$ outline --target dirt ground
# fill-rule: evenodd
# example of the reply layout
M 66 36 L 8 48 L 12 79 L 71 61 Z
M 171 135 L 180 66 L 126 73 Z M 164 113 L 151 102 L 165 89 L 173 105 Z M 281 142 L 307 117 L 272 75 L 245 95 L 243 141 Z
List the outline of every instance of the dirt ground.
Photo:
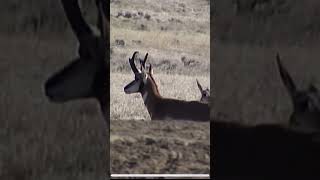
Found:
M 112 162 L 111 171 L 114 172 L 127 174 L 132 173 L 151 174 L 155 173 L 166 174 L 190 173 L 199 174 L 208 174 L 210 169 L 208 165 L 210 162 L 210 146 L 209 123 L 180 122 L 168 121 L 152 121 L 134 120 L 123 121 L 119 120 L 117 121 L 112 121 L 111 128 L 111 152 Z

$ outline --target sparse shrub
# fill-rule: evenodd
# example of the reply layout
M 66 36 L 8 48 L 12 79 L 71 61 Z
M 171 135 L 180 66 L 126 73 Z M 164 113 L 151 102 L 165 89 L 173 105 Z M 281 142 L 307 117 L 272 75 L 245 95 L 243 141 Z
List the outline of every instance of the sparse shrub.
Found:
M 177 68 L 177 64 L 173 64 L 169 61 L 171 60 L 164 59 L 166 60 L 163 60 L 159 63 L 154 65 L 154 67 L 156 67 L 158 69 L 167 70 L 165 71 L 172 70 L 173 70 Z
M 125 41 L 123 40 L 116 39 L 115 42 L 116 45 L 121 47 L 125 46 Z
M 188 59 L 184 56 L 182 56 L 181 59 L 182 63 L 183 61 L 184 66 L 187 66 L 192 67 L 196 66 L 200 64 L 199 62 L 193 59 Z
M 139 11 L 138 10 L 138 15 L 141 16 L 143 16 L 143 12 Z
M 147 28 L 147 26 L 143 24 L 141 24 L 138 29 L 141 30 L 146 30 Z
M 182 21 L 178 19 L 174 18 L 172 18 L 168 19 L 169 22 L 173 22 L 182 23 Z
M 150 20 L 151 18 L 152 17 L 148 14 L 145 14 L 144 18 L 145 16 L 145 19 Z
M 139 45 L 142 43 L 141 40 L 132 40 L 133 43 Z
M 161 31 L 166 31 L 167 29 L 167 27 L 160 26 L 162 27 L 161 28 L 160 27 Z
M 185 8 L 187 6 L 185 4 L 181 3 L 179 3 L 179 7 Z
M 124 17 L 129 18 L 133 17 L 132 16 L 130 12 L 125 12 Z
M 116 15 L 117 18 L 124 15 L 123 14 L 122 12 L 118 12 L 117 17 Z

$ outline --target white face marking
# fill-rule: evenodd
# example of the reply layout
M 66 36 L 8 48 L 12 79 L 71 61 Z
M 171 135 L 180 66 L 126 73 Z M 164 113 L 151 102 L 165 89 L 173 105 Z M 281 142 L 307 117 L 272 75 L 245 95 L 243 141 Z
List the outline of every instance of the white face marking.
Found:
M 143 73 L 143 83 L 146 84 L 147 82 L 148 75 L 145 73 Z
M 124 90 L 126 94 L 136 93 L 140 91 L 139 90 L 141 83 L 146 84 L 147 82 L 148 75 L 142 71 L 143 72 L 138 71 L 141 73 L 135 75 L 135 80 L 134 80 L 127 85 L 125 86 Z

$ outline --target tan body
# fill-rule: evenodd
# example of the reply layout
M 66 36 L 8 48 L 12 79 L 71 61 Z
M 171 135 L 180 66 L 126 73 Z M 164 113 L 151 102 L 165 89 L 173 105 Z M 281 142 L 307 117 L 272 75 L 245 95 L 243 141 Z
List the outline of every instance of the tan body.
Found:
M 164 98 L 155 90 L 154 90 L 152 86 L 156 87 L 155 82 L 150 78 L 148 79 L 147 85 L 145 90 L 141 92 L 142 97 L 146 97 L 144 101 L 147 109 L 152 120 L 183 120 L 204 121 L 208 121 L 210 112 L 208 104 L 203 103 L 196 101 L 186 101 L 174 99 Z

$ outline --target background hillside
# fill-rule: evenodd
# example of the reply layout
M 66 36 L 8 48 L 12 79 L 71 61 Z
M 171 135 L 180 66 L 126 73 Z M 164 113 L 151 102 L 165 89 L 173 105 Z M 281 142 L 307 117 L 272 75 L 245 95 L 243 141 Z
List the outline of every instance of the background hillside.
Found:
M 221 119 L 238 121 L 251 124 L 264 123 L 282 123 L 286 124 L 292 111 L 292 105 L 289 97 L 280 78 L 278 70 L 275 61 L 276 52 L 279 52 L 283 63 L 296 82 L 297 86 L 301 88 L 305 88 L 312 82 L 319 88 L 320 75 L 319 70 L 320 65 L 319 54 L 320 1 L 312 0 L 307 0 L 303 1 L 295 0 L 216 0 L 214 7 L 214 38 L 213 61 L 212 66 L 213 79 L 211 79 L 213 90 L 216 94 L 214 102 L 216 110 L 215 116 Z

